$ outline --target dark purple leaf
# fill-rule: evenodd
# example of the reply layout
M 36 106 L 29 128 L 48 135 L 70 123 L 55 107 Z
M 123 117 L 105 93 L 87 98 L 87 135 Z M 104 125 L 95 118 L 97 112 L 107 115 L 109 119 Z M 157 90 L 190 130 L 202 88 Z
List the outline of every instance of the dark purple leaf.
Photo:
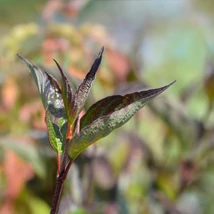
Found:
M 77 101 L 78 109 L 78 113 L 80 113 L 84 106 L 89 94 L 93 83 L 95 78 L 96 73 L 98 69 L 102 59 L 102 55 L 104 50 L 104 47 L 102 47 L 90 70 L 83 81 L 78 88 L 75 93 L 75 94 Z
M 123 96 L 117 95 L 113 96 L 110 96 L 98 101 L 89 108 L 85 115 L 81 118 L 80 125 L 80 130 L 91 123 L 98 118 L 105 115 L 120 109 L 123 105 Z
M 94 104 L 91 108 L 86 114 L 85 118 L 92 112 L 93 116 L 89 116 L 90 123 L 85 120 L 87 119 L 82 118 L 83 121 L 81 130 L 78 134 L 73 137 L 70 143 L 69 154 L 70 158 L 75 158 L 85 149 L 90 145 L 100 139 L 108 135 L 115 129 L 121 126 L 131 119 L 134 114 L 144 106 L 146 102 L 155 97 L 161 93 L 175 82 L 163 87 L 134 93 L 126 95 L 121 98 L 122 103 L 118 105 L 118 99 L 113 98 L 115 102 L 108 106 L 106 112 L 104 109 L 98 118 L 94 113 L 99 109 L 98 104 L 100 103 L 105 103 L 105 99 L 110 99 L 105 97 L 104 101 L 100 101 L 96 104 Z M 112 104 L 113 108 L 110 108 Z M 118 96 L 115 97 L 118 98 Z
M 72 125 L 76 118 L 77 105 L 76 104 L 75 96 L 72 91 L 72 89 L 68 80 L 59 64 L 58 64 L 56 60 L 54 60 L 61 74 L 62 78 L 62 95 L 64 103 L 65 109 L 67 116 L 68 120 L 68 124 L 69 126 Z
M 169 87 L 170 86 L 166 86 L 164 87 L 155 89 L 151 89 L 139 92 L 130 93 L 123 96 L 119 95 L 110 96 L 103 99 L 92 105 L 81 119 L 80 125 L 80 129 L 81 129 L 88 125 L 98 118 L 102 116 L 104 116 L 127 106 L 132 103 L 136 102 L 143 99 L 146 103 L 147 100 L 152 98 L 152 97 L 157 95 L 163 91 L 161 90 L 165 90 L 165 87 Z

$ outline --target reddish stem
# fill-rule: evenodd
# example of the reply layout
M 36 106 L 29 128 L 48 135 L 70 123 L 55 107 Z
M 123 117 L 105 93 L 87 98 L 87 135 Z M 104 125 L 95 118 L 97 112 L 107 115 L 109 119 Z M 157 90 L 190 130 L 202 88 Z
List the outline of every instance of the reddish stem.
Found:
M 59 152 L 57 155 L 57 179 L 59 177 L 61 168 L 61 155 Z
M 57 182 L 54 195 L 53 203 L 52 208 L 50 214 L 57 214 L 59 203 L 63 187 L 64 182 L 65 181 L 61 179 L 60 176 L 59 176 L 57 180 Z
M 66 179 L 68 172 L 74 160 L 75 159 L 71 159 L 68 165 L 67 166 L 64 174 L 65 178 Z
M 67 176 L 69 170 L 74 160 L 75 159 L 71 159 L 67 166 L 66 167 L 68 157 L 68 153 L 70 141 L 70 139 L 66 139 L 65 149 L 63 155 L 62 163 L 59 165 L 58 166 L 58 170 L 60 165 L 60 172 L 57 172 L 57 181 L 54 195 L 52 207 L 50 214 L 57 214 L 60 200 L 63 187 L 64 182 Z M 60 161 L 58 157 L 58 165 Z
M 57 182 L 54 195 L 53 203 L 52 208 L 50 214 L 57 214 L 58 209 L 60 200 L 63 187 L 64 182 L 67 176 L 69 170 L 74 160 L 75 159 L 71 159 L 65 170 L 61 172 L 58 178 L 57 177 Z

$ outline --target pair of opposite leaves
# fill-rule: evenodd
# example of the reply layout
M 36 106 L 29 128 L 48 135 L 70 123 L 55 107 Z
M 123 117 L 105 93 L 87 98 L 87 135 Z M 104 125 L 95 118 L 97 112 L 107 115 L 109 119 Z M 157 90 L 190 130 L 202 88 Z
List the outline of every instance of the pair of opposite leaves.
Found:
M 106 136 L 114 130 L 124 124 L 140 109 L 144 106 L 146 102 L 153 98 L 161 93 L 174 83 L 174 82 L 163 87 L 136 92 L 122 96 L 118 95 L 109 96 L 97 102 L 90 107 L 86 113 L 80 120 L 80 130 L 77 132 L 77 122 L 79 113 L 81 112 L 88 96 L 95 78 L 96 73 L 101 62 L 104 48 L 102 48 L 85 78 L 74 93 L 70 84 L 59 64 L 54 60 L 61 74 L 62 82 L 61 86 L 56 79 L 51 75 L 32 64 L 32 63 L 23 57 L 18 55 L 25 63 L 28 67 L 35 81 L 44 105 L 46 112 L 45 119 L 48 129 L 49 141 L 52 147 L 56 152 L 61 154 L 64 150 L 66 143 L 69 143 L 69 156 L 74 159 L 84 150 L 90 145 L 100 139 Z

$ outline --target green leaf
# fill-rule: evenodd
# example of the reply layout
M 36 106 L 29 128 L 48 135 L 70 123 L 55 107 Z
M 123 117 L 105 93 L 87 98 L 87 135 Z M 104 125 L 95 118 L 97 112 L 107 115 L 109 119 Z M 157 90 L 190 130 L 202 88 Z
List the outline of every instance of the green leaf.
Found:
M 101 104 L 107 104 L 110 98 L 106 98 L 98 102 L 92 106 L 86 114 L 81 120 L 82 127 L 80 133 L 79 133 L 73 137 L 70 143 L 69 154 L 70 158 L 75 158 L 84 150 L 90 145 L 100 139 L 108 135 L 115 129 L 121 126 L 131 119 L 132 116 L 145 105 L 146 102 L 155 97 L 161 93 L 175 82 L 163 87 L 134 93 L 123 96 L 113 96 L 111 104 L 107 105 L 106 109 L 105 111 L 105 106 L 103 106 Z M 95 116 L 99 109 L 100 109 L 100 111 L 99 116 Z M 101 110 L 100 108 L 100 104 L 102 106 Z M 87 118 L 89 121 L 88 123 Z
M 83 81 L 78 88 L 75 93 L 75 94 L 77 101 L 78 109 L 78 113 L 76 114 L 79 114 L 83 108 L 90 92 L 91 88 L 95 78 L 96 73 L 98 69 L 102 59 L 102 55 L 104 50 L 104 47 L 102 47 L 90 70 Z
M 0 149 L 7 149 L 12 150 L 19 156 L 24 160 L 25 160 L 31 164 L 37 175 L 38 176 L 43 179 L 45 179 L 46 176 L 45 163 L 43 158 L 41 158 L 41 154 L 39 153 L 38 144 L 34 144 L 36 143 L 31 141 L 34 141 L 25 137 L 23 138 L 17 138 L 17 136 L 12 136 L 8 135 L 10 136 L 5 136 L 0 138 Z
M 32 75 L 37 86 L 39 92 L 42 99 L 43 104 L 45 108 L 46 109 L 47 109 L 49 105 L 53 105 L 56 108 L 64 108 L 63 102 L 61 94 L 61 90 L 57 81 L 54 77 L 42 70 L 23 57 L 19 55 L 18 55 L 27 66 L 29 69 Z
M 59 64 L 58 64 L 56 60 L 54 60 L 61 74 L 62 78 L 62 95 L 64 103 L 66 113 L 68 120 L 68 124 L 69 126 L 73 124 L 76 118 L 77 114 L 76 115 L 77 107 L 76 100 L 69 82 L 62 69 Z
M 22 57 L 18 55 L 25 63 L 28 67 L 30 71 L 33 76 L 43 102 L 43 104 L 46 110 L 46 114 L 45 119 L 48 129 L 49 141 L 53 149 L 57 152 L 62 153 L 63 146 L 65 141 L 65 134 L 63 135 L 65 128 L 67 124 L 67 120 L 62 96 L 62 92 L 60 87 L 56 79 L 52 76 L 34 65 L 29 61 L 23 57 Z
M 49 142 L 52 147 L 56 152 L 61 154 L 63 151 L 65 143 L 65 133 L 62 132 L 64 131 L 61 131 L 63 128 L 64 123 L 65 125 L 65 121 L 62 120 L 64 119 L 59 120 L 57 124 L 52 122 L 51 118 L 51 114 L 47 111 L 46 110 L 45 121 L 48 128 L 48 134 Z
M 15 213 L 29 214 L 46 214 L 50 212 L 50 208 L 47 202 L 45 202 L 45 200 L 38 196 L 37 196 L 25 186 L 22 191 L 18 199 L 15 204 Z

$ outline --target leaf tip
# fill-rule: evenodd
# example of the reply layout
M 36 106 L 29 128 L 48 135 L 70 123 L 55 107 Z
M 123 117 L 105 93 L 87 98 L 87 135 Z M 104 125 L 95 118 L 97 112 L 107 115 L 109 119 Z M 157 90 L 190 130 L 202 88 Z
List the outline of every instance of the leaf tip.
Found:
M 26 59 L 24 57 L 17 53 L 16 56 L 20 58 L 21 60 L 26 61 Z
M 32 63 L 24 57 L 20 55 L 17 53 L 16 55 L 29 67 L 30 65 L 30 67 L 34 67 L 36 66 L 32 64 L 34 63 Z
M 174 81 L 169 84 L 166 86 L 167 88 L 174 84 L 176 81 L 175 79 Z
M 104 50 L 104 46 L 103 46 L 100 51 L 97 58 L 101 58 L 103 54 Z
M 64 76 L 64 73 L 61 67 L 58 62 L 54 59 L 53 60 L 57 66 L 62 76 Z
M 16 56 L 19 56 L 17 57 L 22 58 L 22 56 L 17 53 Z
M 169 83 L 169 84 L 164 86 L 158 89 L 161 89 L 160 92 L 161 93 L 167 89 L 171 86 L 177 81 L 175 79 L 173 82 Z
M 173 84 L 178 80 L 174 80 L 171 84 L 172 85 Z

